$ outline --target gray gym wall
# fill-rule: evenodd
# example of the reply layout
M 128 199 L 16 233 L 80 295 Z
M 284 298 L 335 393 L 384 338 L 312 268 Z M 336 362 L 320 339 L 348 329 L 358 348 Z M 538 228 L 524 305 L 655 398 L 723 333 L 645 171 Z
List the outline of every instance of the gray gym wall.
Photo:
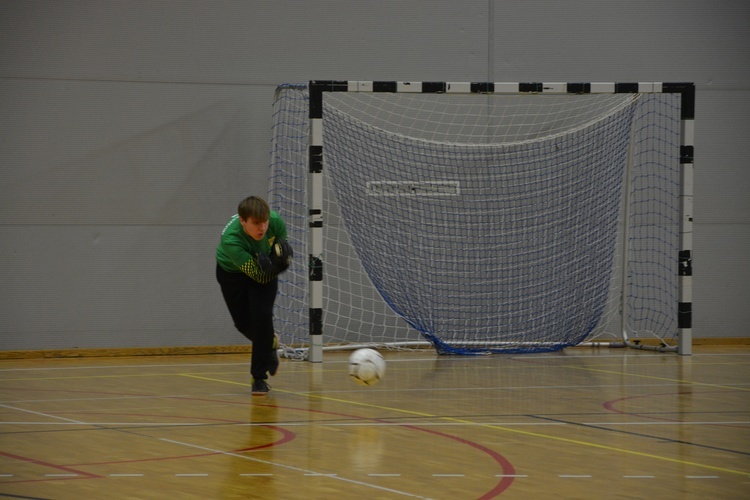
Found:
M 750 336 L 750 268 L 744 250 L 750 247 L 750 172 L 745 151 L 750 129 L 750 3 L 745 0 L 513 0 L 247 1 L 63 0 L 0 0 L 0 350 L 226 345 L 247 343 L 233 328 L 214 279 L 213 253 L 220 231 L 242 197 L 267 192 L 272 98 L 276 84 L 321 79 L 436 81 L 691 81 L 697 84 L 693 325 L 695 338 Z

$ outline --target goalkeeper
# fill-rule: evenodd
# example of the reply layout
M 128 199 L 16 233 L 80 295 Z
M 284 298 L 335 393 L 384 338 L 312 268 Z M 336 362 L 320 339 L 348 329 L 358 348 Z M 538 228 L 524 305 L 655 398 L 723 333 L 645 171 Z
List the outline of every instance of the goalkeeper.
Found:
M 250 371 L 253 378 L 252 395 L 266 395 L 270 389 L 267 383 L 268 374 L 275 375 L 279 365 L 277 352 L 278 342 L 273 323 L 273 310 L 278 288 L 277 276 L 289 267 L 293 254 L 287 240 L 286 224 L 276 211 L 271 211 L 266 201 L 259 197 L 251 196 L 239 202 L 238 213 L 231 218 L 222 232 L 220 242 L 216 251 L 216 277 L 236 329 L 252 342 L 252 350 Z

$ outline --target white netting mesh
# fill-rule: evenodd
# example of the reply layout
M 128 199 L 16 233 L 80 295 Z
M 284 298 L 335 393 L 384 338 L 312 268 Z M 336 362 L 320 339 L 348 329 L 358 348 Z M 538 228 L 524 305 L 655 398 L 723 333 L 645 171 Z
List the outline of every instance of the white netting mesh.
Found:
M 334 93 L 324 93 L 324 333 L 326 343 L 412 343 L 427 339 L 443 352 L 521 351 L 558 348 L 601 337 L 620 338 L 622 275 L 627 275 L 627 326 L 631 334 L 673 335 L 676 330 L 676 282 L 679 118 L 678 99 L 670 95 L 465 95 Z M 308 118 L 306 87 L 280 86 L 275 106 L 271 185 L 272 205 L 285 216 L 298 257 L 292 272 L 284 276 L 276 324 L 288 343 L 304 344 L 307 337 L 307 272 L 306 263 Z M 628 265 L 623 268 L 623 238 L 628 235 Z M 629 214 L 627 232 L 622 220 Z

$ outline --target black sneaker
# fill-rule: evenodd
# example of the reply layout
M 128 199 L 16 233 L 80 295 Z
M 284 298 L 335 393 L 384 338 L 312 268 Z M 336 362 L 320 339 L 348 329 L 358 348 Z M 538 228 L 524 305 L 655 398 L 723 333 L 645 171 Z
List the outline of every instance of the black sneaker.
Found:
M 273 348 L 269 363 L 269 367 L 268 372 L 272 377 L 277 373 L 279 366 L 278 350 L 279 342 L 279 338 L 278 334 L 275 334 L 273 344 Z
M 252 396 L 262 396 L 267 395 L 270 390 L 270 387 L 263 378 L 258 380 L 254 380 L 252 386 Z

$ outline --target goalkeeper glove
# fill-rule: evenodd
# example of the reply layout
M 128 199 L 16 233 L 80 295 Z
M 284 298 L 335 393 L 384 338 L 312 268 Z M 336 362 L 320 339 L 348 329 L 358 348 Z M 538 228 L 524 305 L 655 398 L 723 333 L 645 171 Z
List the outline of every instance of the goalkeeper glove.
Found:
M 281 239 L 273 244 L 271 255 L 273 259 L 276 270 L 279 273 L 286 271 L 290 265 L 292 260 L 293 254 L 292 248 L 286 240 Z
M 264 253 L 260 252 L 257 256 L 257 260 L 259 268 L 262 272 L 267 273 L 271 271 L 273 267 L 270 257 Z

